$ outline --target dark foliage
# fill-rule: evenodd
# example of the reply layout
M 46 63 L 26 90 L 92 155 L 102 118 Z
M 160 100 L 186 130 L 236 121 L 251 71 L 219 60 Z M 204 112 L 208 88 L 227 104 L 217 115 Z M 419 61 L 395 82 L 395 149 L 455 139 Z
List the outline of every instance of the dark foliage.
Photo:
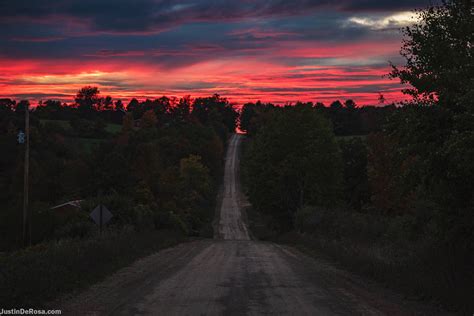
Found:
M 73 105 L 62 104 L 58 101 L 48 100 L 30 111 L 31 140 L 30 169 L 30 204 L 33 214 L 33 243 L 67 237 L 87 236 L 95 229 L 87 215 L 100 200 L 115 214 L 110 226 L 118 228 L 131 224 L 136 230 L 169 228 L 180 230 L 192 235 L 209 234 L 214 208 L 214 195 L 221 176 L 224 145 L 230 132 L 234 131 L 237 114 L 227 100 L 216 95 L 209 98 L 200 98 L 193 101 L 189 98 L 178 99 L 163 97 L 155 100 L 131 101 L 125 113 L 120 101 L 114 103 L 111 97 L 101 97 L 96 87 L 85 87 L 78 92 Z M 0 215 L 0 250 L 11 250 L 20 247 L 23 182 L 23 145 L 16 144 L 16 136 L 19 130 L 23 129 L 26 100 L 18 103 L 7 99 L 0 102 L 0 119 L 1 123 L 0 146 L 2 153 L 0 160 L 0 201 L 2 208 Z M 52 211 L 51 207 L 72 200 L 84 200 L 82 207 L 67 215 L 63 209 Z
M 328 109 L 321 104 L 299 104 L 292 110 L 308 121 L 314 111 L 332 120 L 335 135 L 339 136 L 342 165 L 333 157 L 325 164 L 318 162 L 326 153 L 327 145 L 316 141 L 321 135 L 319 124 L 311 123 L 318 136 L 303 131 L 304 121 L 295 122 L 291 115 L 287 115 L 287 121 L 278 123 L 285 128 L 280 130 L 274 126 L 276 108 L 270 105 L 260 108 L 252 104 L 245 105 L 242 112 L 241 127 L 253 137 L 244 163 L 248 174 L 259 172 L 263 179 L 245 177 L 250 197 L 256 199 L 255 207 L 272 226 L 274 218 L 279 219 L 282 205 L 297 212 L 292 227 L 357 271 L 368 273 L 412 293 L 441 301 L 457 311 L 472 312 L 474 279 L 474 124 L 472 101 L 474 66 L 472 40 L 473 16 L 472 1 L 452 0 L 419 12 L 422 21 L 406 29 L 406 37 L 402 52 L 408 63 L 402 69 L 395 67 L 390 75 L 412 85 L 406 92 L 414 96 L 414 101 L 400 107 L 390 106 L 382 108 L 357 108 L 353 102 L 334 102 Z M 281 199 L 299 188 L 298 181 L 282 178 L 283 174 L 297 174 L 296 179 L 301 180 L 312 174 L 311 186 L 326 182 L 328 191 L 322 194 L 320 199 L 290 200 L 288 207 Z M 311 165 L 294 160 L 281 166 L 278 161 L 287 159 L 277 151 L 288 148 L 286 155 L 300 157 L 297 146 L 309 146 L 316 154 Z M 330 169 L 333 176 L 342 173 L 342 182 L 339 188 L 327 179 Z M 288 142 L 288 136 L 298 134 Z M 333 201 L 324 205 L 323 200 Z

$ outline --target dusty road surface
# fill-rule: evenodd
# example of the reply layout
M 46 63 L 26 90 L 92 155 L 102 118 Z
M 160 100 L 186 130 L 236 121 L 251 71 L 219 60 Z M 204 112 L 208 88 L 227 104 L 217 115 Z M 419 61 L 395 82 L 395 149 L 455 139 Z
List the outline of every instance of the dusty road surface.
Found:
M 270 243 L 249 240 L 249 234 L 240 214 L 240 195 L 238 181 L 238 148 L 242 137 L 234 134 L 229 144 L 225 168 L 225 178 L 216 239 L 189 242 L 164 250 L 140 260 L 80 294 L 68 299 L 62 303 L 63 314 L 92 315 L 248 315 L 274 314 L 305 315 L 435 315 L 440 314 L 437 310 L 404 301 L 401 297 L 376 285 L 337 268 L 322 259 L 311 258 L 292 248 Z
M 215 237 L 217 239 L 232 240 L 250 240 L 247 228 L 242 219 L 242 215 L 240 209 L 241 197 L 240 188 L 240 184 L 237 178 L 239 167 L 240 169 L 238 149 L 241 139 L 240 135 L 236 134 L 232 136 L 229 142 L 226 155 L 225 170 L 223 185 L 222 201 L 221 201 L 219 225 Z

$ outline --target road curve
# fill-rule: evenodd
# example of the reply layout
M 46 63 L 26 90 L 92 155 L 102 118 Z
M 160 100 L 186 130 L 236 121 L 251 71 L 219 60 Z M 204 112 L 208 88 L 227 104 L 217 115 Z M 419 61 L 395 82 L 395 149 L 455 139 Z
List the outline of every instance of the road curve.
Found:
M 238 179 L 238 152 L 241 136 L 235 135 L 230 139 L 226 158 L 225 177 L 217 239 L 188 242 L 141 259 L 78 295 L 65 301 L 62 305 L 63 314 L 90 315 L 260 315 L 264 314 L 313 315 L 436 315 L 441 314 L 438 310 L 405 301 L 399 296 L 377 285 L 338 268 L 323 259 L 311 258 L 292 248 L 267 242 L 252 241 L 241 215 Z

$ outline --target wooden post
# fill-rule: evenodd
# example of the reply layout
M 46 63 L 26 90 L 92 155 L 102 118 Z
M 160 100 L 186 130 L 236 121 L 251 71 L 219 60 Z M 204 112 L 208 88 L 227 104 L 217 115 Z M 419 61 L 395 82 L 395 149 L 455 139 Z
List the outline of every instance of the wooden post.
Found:
M 98 193 L 99 199 L 98 198 L 99 202 L 99 233 L 100 237 L 102 235 L 103 217 L 103 213 L 102 196 L 102 189 L 99 189 L 99 195 Z
M 102 228 L 103 222 L 102 224 L 103 219 L 102 221 L 103 215 L 103 207 L 101 201 L 100 202 L 99 207 L 100 213 L 99 211 L 100 217 L 99 222 L 99 226 L 100 236 L 102 233 Z
M 23 213 L 23 242 L 25 247 L 31 244 L 31 218 L 29 210 L 29 149 L 30 144 L 29 133 L 29 106 L 27 103 L 25 106 L 25 128 L 26 140 L 25 147 L 24 170 L 24 190 Z

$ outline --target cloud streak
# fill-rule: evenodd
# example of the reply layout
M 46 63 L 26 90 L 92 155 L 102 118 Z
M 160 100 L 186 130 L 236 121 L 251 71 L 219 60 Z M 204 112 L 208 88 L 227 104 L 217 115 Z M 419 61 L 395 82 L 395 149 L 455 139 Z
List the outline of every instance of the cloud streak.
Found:
M 328 100 L 339 97 L 357 98 L 361 102 L 375 102 L 378 92 L 383 92 L 387 99 L 395 101 L 401 98 L 399 85 L 381 76 L 389 71 L 388 61 L 399 61 L 398 53 L 401 37 L 396 29 L 411 22 L 407 10 L 426 5 L 428 0 L 405 1 L 345 0 L 337 2 L 327 0 L 275 1 L 266 0 L 226 1 L 204 0 L 183 1 L 155 0 L 66 0 L 42 1 L 0 1 L 0 97 L 63 98 L 74 93 L 81 85 L 90 84 L 98 85 L 104 93 L 126 99 L 132 96 L 150 97 L 165 94 L 180 96 L 190 94 L 197 96 L 220 93 L 239 103 L 256 98 L 275 102 Z

